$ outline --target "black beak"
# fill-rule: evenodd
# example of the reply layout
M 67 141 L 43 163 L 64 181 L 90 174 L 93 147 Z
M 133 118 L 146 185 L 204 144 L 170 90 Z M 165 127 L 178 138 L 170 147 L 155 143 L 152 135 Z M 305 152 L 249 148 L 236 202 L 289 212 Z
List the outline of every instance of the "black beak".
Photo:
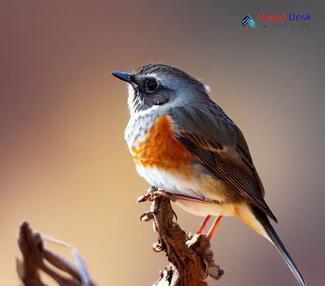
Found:
M 132 78 L 130 74 L 125 72 L 112 72 L 112 75 L 123 81 L 125 81 L 129 83 L 133 82 L 132 81 Z

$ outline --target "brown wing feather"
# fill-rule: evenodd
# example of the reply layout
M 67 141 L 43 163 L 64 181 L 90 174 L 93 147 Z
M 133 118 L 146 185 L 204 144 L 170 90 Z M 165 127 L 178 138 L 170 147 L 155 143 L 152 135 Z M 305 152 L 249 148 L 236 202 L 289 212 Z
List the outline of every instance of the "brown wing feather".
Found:
M 176 138 L 192 153 L 196 160 L 210 171 L 216 177 L 225 181 L 244 198 L 267 214 L 271 218 L 277 222 L 276 218 L 264 200 L 263 196 L 264 192 L 263 186 L 258 176 L 250 155 L 247 144 L 240 130 L 232 122 L 221 118 L 226 114 L 210 114 L 202 109 L 181 107 L 171 112 L 171 116 L 175 124 L 178 126 Z M 223 111 L 218 109 L 215 113 Z

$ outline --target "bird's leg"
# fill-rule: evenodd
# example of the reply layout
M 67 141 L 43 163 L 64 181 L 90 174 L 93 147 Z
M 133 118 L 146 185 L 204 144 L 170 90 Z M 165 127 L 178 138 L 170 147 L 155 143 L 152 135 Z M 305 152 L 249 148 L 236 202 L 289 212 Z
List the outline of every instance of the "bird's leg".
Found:
M 209 230 L 207 234 L 208 239 L 210 240 L 215 232 L 217 228 L 221 221 L 222 217 L 223 216 L 218 216 L 215 220 L 213 224 Z
M 211 217 L 211 215 L 207 215 L 206 217 L 198 229 L 197 228 L 196 234 L 201 234 L 204 229 L 206 226 Z

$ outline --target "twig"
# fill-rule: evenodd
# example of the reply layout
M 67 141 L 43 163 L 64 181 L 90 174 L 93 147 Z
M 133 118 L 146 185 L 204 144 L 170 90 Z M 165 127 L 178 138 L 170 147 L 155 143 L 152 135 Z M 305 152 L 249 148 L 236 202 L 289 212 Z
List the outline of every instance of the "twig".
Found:
M 200 286 L 207 285 L 205 279 L 209 276 L 215 279 L 219 279 L 223 274 L 223 270 L 213 262 L 213 253 L 210 249 L 210 243 L 206 235 L 194 235 L 188 236 L 173 219 L 174 213 L 169 198 L 159 193 L 159 195 L 147 195 L 139 198 L 138 201 L 141 202 L 148 200 L 152 200 L 151 210 L 140 217 L 141 221 L 148 221 L 153 219 L 155 228 L 159 237 L 158 242 L 153 245 L 154 250 L 158 252 L 165 251 L 167 255 L 168 259 L 171 264 L 162 271 L 159 279 L 154 284 L 154 286 Z
M 23 260 L 16 259 L 16 264 L 18 275 L 23 284 L 27 286 L 47 286 L 42 281 L 40 277 L 40 271 L 42 271 L 55 281 L 61 286 L 85 286 L 84 278 L 81 267 L 76 267 L 71 263 L 62 257 L 44 248 L 43 240 L 39 233 L 34 233 L 27 222 L 25 222 L 21 225 L 18 240 L 18 244 L 23 256 Z M 88 284 L 90 286 L 96 286 L 91 280 Z M 69 275 L 63 275 L 59 272 L 61 271 Z M 46 260 L 49 263 L 45 263 Z

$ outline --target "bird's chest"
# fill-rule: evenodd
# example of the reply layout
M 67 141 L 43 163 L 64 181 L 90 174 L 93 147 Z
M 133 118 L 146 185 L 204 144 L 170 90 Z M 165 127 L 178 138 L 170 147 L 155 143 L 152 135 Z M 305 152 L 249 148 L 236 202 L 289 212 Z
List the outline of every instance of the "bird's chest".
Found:
M 131 154 L 136 165 L 137 172 L 151 185 L 162 189 L 170 193 L 183 195 L 196 198 L 203 200 L 210 197 L 209 190 L 223 189 L 218 187 L 218 181 L 214 180 L 210 175 L 206 175 L 198 165 L 193 163 L 195 160 L 192 154 L 186 148 L 186 147 L 175 138 L 175 128 L 170 118 L 166 115 L 161 115 L 154 118 L 133 119 L 129 123 L 125 132 L 125 137 Z M 216 193 L 210 198 L 214 200 L 222 200 L 224 196 L 220 196 Z
M 130 152 L 137 166 L 138 167 L 151 169 L 156 168 L 160 169 L 164 171 L 172 172 L 176 170 L 185 172 L 189 172 L 189 167 L 192 156 L 188 150 L 175 138 L 173 123 L 168 115 L 160 115 L 153 118 L 143 118 L 137 119 L 130 123 L 129 124 L 126 131 L 126 138 Z

